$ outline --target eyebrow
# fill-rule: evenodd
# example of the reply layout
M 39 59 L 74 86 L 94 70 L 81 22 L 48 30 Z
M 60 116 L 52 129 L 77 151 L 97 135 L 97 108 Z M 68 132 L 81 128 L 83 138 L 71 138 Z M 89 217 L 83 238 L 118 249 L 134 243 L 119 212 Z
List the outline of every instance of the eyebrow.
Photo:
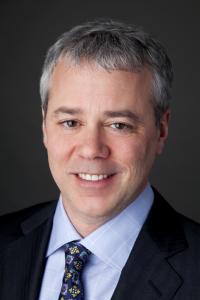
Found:
M 128 118 L 132 120 L 137 123 L 143 123 L 143 121 L 141 117 L 129 110 L 120 110 L 118 111 L 105 111 L 104 114 L 109 117 L 113 118 L 122 117 Z
M 137 123 L 143 123 L 143 122 L 142 118 L 133 112 L 129 110 L 123 110 L 115 111 L 107 110 L 109 111 L 104 111 L 103 114 L 108 117 L 114 118 L 123 117 L 128 118 Z M 69 115 L 83 114 L 83 112 L 81 109 L 77 108 L 72 108 L 64 106 L 61 106 L 52 113 L 56 116 L 61 113 L 62 114 L 71 114 Z
M 53 113 L 55 116 L 61 113 L 62 114 L 69 114 L 73 115 L 77 114 L 81 114 L 83 113 L 81 109 L 77 108 L 71 108 L 63 106 L 60 107 L 53 112 Z

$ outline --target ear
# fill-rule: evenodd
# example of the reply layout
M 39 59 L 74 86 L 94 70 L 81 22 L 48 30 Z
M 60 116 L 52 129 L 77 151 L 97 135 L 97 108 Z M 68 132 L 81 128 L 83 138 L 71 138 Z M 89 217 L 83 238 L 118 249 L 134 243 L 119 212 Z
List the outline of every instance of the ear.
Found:
M 47 146 L 47 137 L 46 126 L 46 122 L 45 115 L 43 109 L 42 110 L 42 127 L 43 139 L 43 143 L 46 148 Z
M 161 154 L 163 151 L 165 144 L 166 141 L 168 137 L 169 121 L 171 114 L 171 112 L 169 108 L 168 110 L 164 112 L 160 120 L 159 129 L 159 137 L 157 150 L 157 154 Z

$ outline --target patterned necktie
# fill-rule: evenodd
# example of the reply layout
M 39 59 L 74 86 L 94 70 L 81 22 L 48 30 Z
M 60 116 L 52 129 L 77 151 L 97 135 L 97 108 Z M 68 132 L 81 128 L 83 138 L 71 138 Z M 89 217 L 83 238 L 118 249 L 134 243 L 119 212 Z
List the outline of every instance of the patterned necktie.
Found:
M 90 251 L 88 250 L 82 245 L 77 242 L 71 242 L 65 245 L 65 271 L 63 279 L 62 287 L 60 295 L 58 300 L 83 300 L 84 298 L 83 283 L 82 285 L 81 277 L 82 271 L 90 253 Z

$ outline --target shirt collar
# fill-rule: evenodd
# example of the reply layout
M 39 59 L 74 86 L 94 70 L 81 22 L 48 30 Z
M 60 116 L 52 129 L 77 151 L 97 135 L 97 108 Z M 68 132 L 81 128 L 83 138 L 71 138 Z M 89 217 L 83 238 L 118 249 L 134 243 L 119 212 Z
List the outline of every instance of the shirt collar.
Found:
M 121 271 L 127 260 L 132 248 L 143 225 L 153 202 L 154 195 L 149 183 L 147 185 L 141 194 L 126 208 L 119 214 L 104 224 L 85 238 L 81 238 L 81 237 L 71 223 L 64 209 L 62 202 L 62 198 L 60 197 L 54 217 L 53 226 L 49 244 L 47 252 L 47 256 L 51 255 L 52 253 L 65 244 L 74 240 L 81 240 L 81 244 L 91 251 L 93 254 L 106 264 L 107 264 Z
M 47 252 L 47 256 L 49 256 L 57 250 L 67 243 L 68 243 L 75 240 L 81 240 L 81 237 L 72 224 L 69 219 L 67 215 L 63 206 L 62 197 L 60 196 L 56 209 L 54 216 L 52 230 L 49 243 Z

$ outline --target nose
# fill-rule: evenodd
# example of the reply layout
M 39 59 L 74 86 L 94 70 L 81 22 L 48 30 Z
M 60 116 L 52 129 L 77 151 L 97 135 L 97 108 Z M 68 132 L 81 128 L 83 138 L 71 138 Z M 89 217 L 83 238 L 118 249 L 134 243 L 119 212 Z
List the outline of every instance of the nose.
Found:
M 103 135 L 98 129 L 94 129 L 90 130 L 87 130 L 80 138 L 78 151 L 78 155 L 83 158 L 92 160 L 97 159 L 105 159 L 109 156 L 110 152 L 109 146 L 106 143 L 105 137 Z

